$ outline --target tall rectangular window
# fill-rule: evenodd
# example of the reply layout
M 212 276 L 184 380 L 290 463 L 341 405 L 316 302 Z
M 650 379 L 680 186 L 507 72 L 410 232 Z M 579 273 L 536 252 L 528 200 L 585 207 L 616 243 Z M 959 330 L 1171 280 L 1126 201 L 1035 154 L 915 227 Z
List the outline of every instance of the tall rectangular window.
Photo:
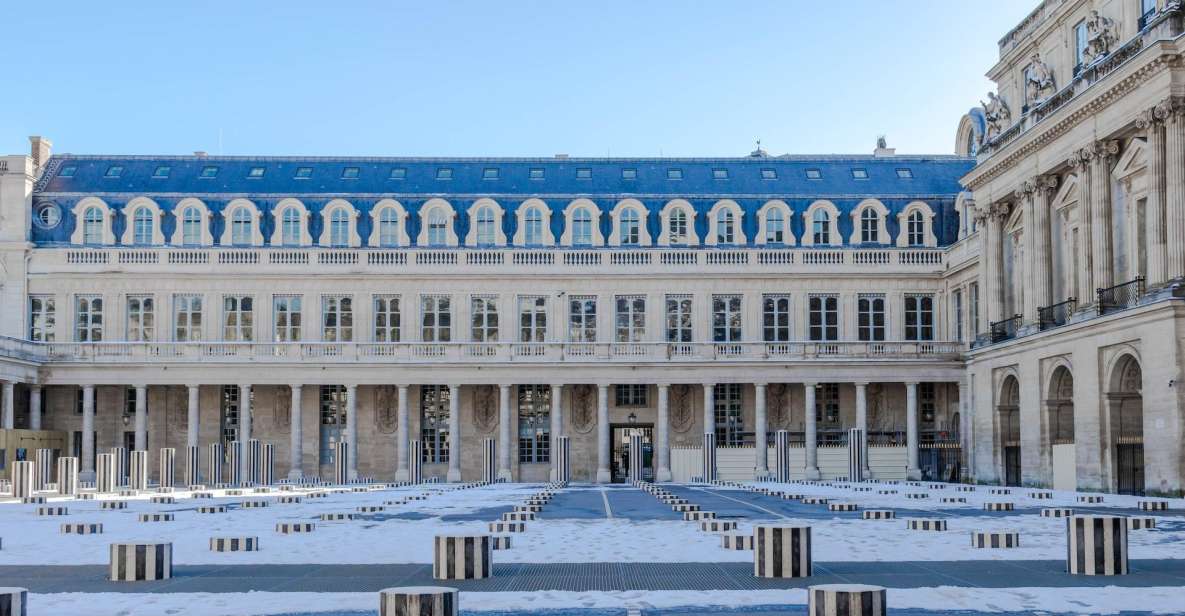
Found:
M 688 295 L 666 295 L 666 342 L 688 343 L 693 341 L 693 334 L 692 297 Z
M 446 295 L 421 295 L 421 339 L 425 342 L 451 342 L 451 297 Z
M 374 342 L 399 342 L 401 338 L 401 324 L 400 297 L 396 295 L 375 295 L 373 308 L 374 330 Z
M 743 444 L 743 425 L 741 385 L 736 383 L 714 385 L 714 413 L 717 445 L 728 446 L 739 446 Z
M 811 295 L 808 302 L 809 318 L 809 335 L 811 341 L 838 341 L 838 297 L 834 295 Z
M 577 296 L 571 298 L 569 302 L 569 341 L 574 342 L 596 342 L 597 336 L 597 299 L 593 296 Z
M 519 328 L 520 332 L 519 341 L 527 343 L 538 343 L 546 341 L 547 331 L 547 298 L 543 296 L 523 296 L 518 298 L 520 319 Z
M 220 403 L 220 438 L 224 446 L 229 443 L 238 439 L 240 420 L 240 387 L 236 385 L 223 385 Z
M 278 295 L 273 297 L 273 316 L 274 330 L 273 337 L 275 342 L 297 342 L 301 340 L 302 314 L 302 297 L 298 295 Z
M 962 290 L 955 290 L 952 298 L 955 326 L 955 339 L 960 342 L 964 341 L 964 315 L 963 294 Z
M 101 342 L 103 338 L 103 298 L 98 296 L 77 295 L 75 299 L 75 342 Z
M 127 296 L 127 335 L 126 340 L 132 342 L 150 341 L 154 339 L 155 327 L 155 303 L 152 296 Z
M 885 296 L 878 294 L 861 294 L 858 298 L 857 314 L 858 322 L 858 335 L 860 341 L 869 342 L 876 342 L 885 341 L 886 335 Z
M 444 385 L 421 385 L 420 390 L 422 461 L 426 463 L 448 463 L 450 454 L 449 444 L 449 418 L 451 393 L 449 387 Z
M 1087 32 L 1087 26 L 1085 20 L 1077 23 L 1074 27 L 1074 60 L 1075 64 L 1074 69 L 1075 73 L 1081 68 L 1084 63 L 1088 39 Z
M 353 340 L 353 321 L 352 296 L 328 296 L 322 296 L 322 340 L 328 342 L 349 342 Z
M 713 312 L 712 325 L 714 342 L 737 342 L 741 341 L 742 323 L 742 317 L 741 306 L 742 300 L 740 295 L 713 295 Z
M 472 296 L 470 313 L 471 325 L 471 339 L 475 342 L 497 342 L 499 338 L 499 315 L 497 305 L 497 298 L 493 296 Z
M 250 342 L 254 340 L 253 331 L 254 322 L 253 315 L 253 298 L 249 296 L 224 296 L 223 309 L 224 323 L 223 340 L 230 341 Z
M 345 435 L 347 419 L 347 392 L 344 385 L 321 385 L 319 391 L 320 447 L 320 464 L 335 464 L 336 449 L 335 444 L 341 441 Z
M 768 294 L 763 296 L 763 341 L 768 342 L 786 342 L 790 340 L 790 297 L 786 295 L 778 295 Z
M 928 341 L 933 340 L 933 295 L 906 295 L 905 300 L 905 339 L 912 341 Z
M 648 404 L 648 389 L 646 384 L 619 384 L 614 386 L 615 394 L 615 406 L 619 408 L 634 407 L 646 407 Z
M 620 343 L 641 342 L 645 339 L 646 296 L 631 296 L 615 296 L 615 341 Z
M 932 382 L 923 382 L 918 384 L 918 402 L 919 420 L 923 427 L 932 430 L 935 428 L 936 413 L 937 407 L 936 384 Z
M 839 387 L 837 383 L 821 383 L 817 385 L 816 394 L 816 420 L 818 423 L 832 426 L 839 424 L 840 420 L 840 408 Z
M 971 337 L 975 338 L 978 333 L 980 324 L 979 321 L 980 316 L 979 291 L 978 283 L 971 283 L 969 287 L 969 310 L 970 314 L 969 319 L 969 325 Z
M 38 342 L 54 342 L 56 338 L 56 299 L 49 295 L 34 295 L 29 297 L 29 339 Z
M 202 341 L 202 295 L 176 295 L 173 299 L 173 306 L 174 340 L 178 342 Z
M 550 461 L 550 419 L 551 391 L 549 385 L 519 385 L 518 393 L 519 463 L 545 463 Z

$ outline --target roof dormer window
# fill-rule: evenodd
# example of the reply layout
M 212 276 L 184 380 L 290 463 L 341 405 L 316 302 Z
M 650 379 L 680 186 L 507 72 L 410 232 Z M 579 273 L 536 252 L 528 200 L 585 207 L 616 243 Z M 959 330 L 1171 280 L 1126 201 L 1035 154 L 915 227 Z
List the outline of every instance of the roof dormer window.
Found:
M 103 177 L 112 178 L 118 178 L 122 176 L 123 170 L 123 166 L 119 165 L 115 165 L 108 167 Z
M 775 169 L 770 168 L 766 168 L 761 170 L 761 178 L 764 180 L 777 180 L 777 173 Z
M 726 180 L 729 178 L 727 169 L 720 168 L 712 169 L 713 179 L 718 180 Z
M 406 179 L 406 168 L 398 167 L 391 170 L 389 175 L 389 179 L 394 180 L 401 180 Z
M 529 180 L 541 180 L 545 179 L 545 170 L 542 168 L 530 168 L 529 171 Z
M 637 170 L 633 168 L 626 168 L 621 170 L 621 176 L 623 180 L 635 180 L 637 177 Z
M 359 175 L 359 167 L 344 167 L 342 173 L 342 179 L 351 180 L 358 179 Z
M 265 167 L 250 167 L 247 178 L 251 179 L 260 179 L 264 177 L 265 173 Z
M 58 174 L 58 177 L 72 177 L 76 174 L 77 167 L 72 165 L 61 168 Z
M 298 167 L 295 172 L 294 179 L 310 179 L 312 174 L 312 167 Z
M 438 168 L 436 174 L 436 180 L 449 180 L 453 179 L 453 168 Z
M 901 179 L 913 179 L 914 176 L 912 170 L 908 168 L 900 168 L 896 170 L 897 177 Z
M 667 170 L 667 180 L 683 180 L 683 170 L 680 168 L 671 168 Z
M 482 175 L 483 180 L 499 180 L 499 168 L 484 168 Z
M 805 175 L 808 180 L 821 180 L 822 178 L 821 170 L 816 168 L 805 169 Z
M 868 173 L 866 169 L 860 168 L 852 168 L 851 173 L 853 178 L 859 180 L 864 180 L 869 178 Z
M 205 179 L 212 179 L 217 177 L 219 169 L 217 166 L 205 166 L 200 173 L 200 178 Z
M 590 168 L 578 168 L 576 171 L 576 179 L 581 180 L 591 180 L 592 172 Z
M 171 171 L 171 166 L 157 166 L 152 174 L 152 178 L 158 179 L 169 178 Z

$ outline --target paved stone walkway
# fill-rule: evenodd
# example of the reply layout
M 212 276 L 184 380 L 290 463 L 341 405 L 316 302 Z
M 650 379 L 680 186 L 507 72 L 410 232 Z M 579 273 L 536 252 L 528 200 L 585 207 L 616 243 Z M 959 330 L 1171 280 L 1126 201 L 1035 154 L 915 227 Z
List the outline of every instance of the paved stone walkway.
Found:
M 805 580 L 770 580 L 755 578 L 749 563 L 597 563 L 495 564 L 492 579 L 449 582 L 462 590 L 495 592 L 556 590 L 577 591 L 645 590 L 741 590 L 802 587 L 825 583 L 866 583 L 895 588 L 930 587 L 940 585 L 991 588 L 1034 587 L 1132 587 L 1185 586 L 1185 560 L 1131 560 L 1132 575 L 1112 577 L 1071 576 L 1065 573 L 1063 561 L 1030 561 L 868 562 L 815 562 L 815 575 Z M 175 566 L 173 579 L 159 582 L 113 583 L 106 580 L 106 566 L 1 566 L 0 577 L 6 586 L 20 586 L 36 593 L 71 592 L 237 592 L 260 591 L 285 592 L 375 592 L 391 586 L 434 585 L 430 565 L 412 564 L 368 565 L 300 565 Z

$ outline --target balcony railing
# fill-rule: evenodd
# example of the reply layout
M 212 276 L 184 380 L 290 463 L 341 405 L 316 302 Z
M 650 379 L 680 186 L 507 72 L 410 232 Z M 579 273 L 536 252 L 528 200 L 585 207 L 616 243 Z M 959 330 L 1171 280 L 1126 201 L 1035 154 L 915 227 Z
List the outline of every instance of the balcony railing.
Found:
M 1038 312 L 1040 327 L 1042 331 L 1065 325 L 1075 310 L 1077 305 L 1077 298 L 1068 298 L 1070 299 L 1048 306 L 1038 308 Z
M 1135 306 L 1144 293 L 1145 285 L 1145 278 L 1141 276 L 1130 281 L 1106 288 L 1097 289 L 1097 311 L 1099 316 Z
M 1015 338 L 1021 325 L 1023 317 L 1019 313 L 1012 317 L 998 321 L 990 323 L 990 332 L 992 344 Z
M 629 343 L 545 343 L 411 342 L 389 343 L 347 342 L 252 343 L 234 342 L 149 342 L 39 343 L 0 337 L 0 355 L 39 362 L 80 363 L 303 363 L 497 363 L 520 362 L 572 363 L 741 362 L 780 362 L 806 360 L 914 359 L 923 360 L 953 360 L 962 356 L 959 342 L 785 342 L 675 343 L 653 342 Z

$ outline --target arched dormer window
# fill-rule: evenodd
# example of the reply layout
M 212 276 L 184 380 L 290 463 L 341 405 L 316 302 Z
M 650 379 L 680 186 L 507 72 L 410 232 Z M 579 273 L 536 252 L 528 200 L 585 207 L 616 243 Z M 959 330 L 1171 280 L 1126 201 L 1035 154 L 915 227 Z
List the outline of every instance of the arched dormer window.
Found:
M 733 244 L 735 241 L 735 226 L 732 211 L 724 210 L 716 217 L 716 231 L 715 236 L 717 244 Z
M 284 208 L 281 218 L 281 246 L 298 246 L 301 244 L 302 222 L 302 217 L 300 212 L 294 207 Z
M 488 206 L 482 206 L 478 211 L 476 217 L 476 241 L 478 245 L 488 246 L 494 244 L 496 239 L 496 221 L 492 207 Z
M 355 247 L 360 245 L 360 240 L 356 228 L 357 212 L 351 203 L 342 199 L 334 199 L 325 205 L 321 211 L 323 227 L 320 242 L 322 246 L 342 248 L 343 247 Z
M 688 218 L 686 212 L 681 209 L 677 209 L 671 213 L 667 237 L 668 242 L 673 245 L 683 245 L 687 243 L 688 229 Z
M 772 208 L 766 213 L 765 220 L 765 240 L 766 244 L 784 244 L 786 235 L 784 214 L 780 209 Z
M 259 222 L 260 214 L 254 203 L 246 199 L 233 199 L 223 210 L 225 225 L 220 243 L 224 246 L 260 246 L 263 242 Z
M 578 207 L 573 214 L 573 221 L 572 244 L 575 246 L 592 246 L 592 236 L 593 218 L 591 213 L 587 207 Z
M 333 247 L 347 247 L 349 244 L 349 229 L 350 223 L 348 214 L 344 209 L 338 208 L 333 211 L 330 217 L 329 232 L 329 245 Z
M 172 245 L 191 247 L 212 245 L 213 241 L 210 225 L 210 212 L 203 202 L 194 198 L 185 198 L 176 204 L 173 210 L 177 223 L 174 229 L 171 241 Z
M 640 223 L 639 216 L 636 210 L 629 208 L 621 213 L 618 220 L 618 240 L 621 246 L 637 246 L 640 241 L 640 235 L 639 231 Z
M 448 244 L 449 218 L 445 212 L 439 210 L 435 210 L 429 214 L 427 227 L 428 239 L 428 245 L 433 246 L 445 246 Z
M 132 244 L 137 245 L 147 245 L 152 244 L 154 227 L 154 217 L 150 209 L 144 206 L 137 208 L 133 216 L 132 227 Z
M 312 245 L 312 239 L 309 227 L 309 214 L 307 209 L 301 201 L 293 198 L 286 198 L 278 202 L 272 210 L 275 222 L 270 242 L 272 246 L 295 247 L 308 246 Z M 330 208 L 331 204 L 326 204 L 326 208 Z
M 710 226 L 706 244 L 713 245 L 741 245 L 746 243 L 746 238 L 741 226 L 743 214 L 738 204 L 730 200 L 721 200 L 714 205 L 708 214 L 708 218 Z
M 552 246 L 555 242 L 551 227 L 551 210 L 545 202 L 537 198 L 532 198 L 526 200 L 519 205 L 516 211 L 517 223 L 513 241 L 513 245 L 534 247 L 545 246 Z
M 873 243 L 879 240 L 879 215 L 872 208 L 867 208 L 861 213 L 860 220 L 860 243 Z
M 104 244 L 104 218 L 102 210 L 97 206 L 91 206 L 86 209 L 83 216 L 83 239 L 82 243 L 89 245 L 99 245 Z
M 650 236 L 645 224 L 646 218 L 646 210 L 644 205 L 636 199 L 624 199 L 616 204 L 610 214 L 613 224 L 608 242 L 610 246 L 650 246 Z
M 436 247 L 457 246 L 458 242 L 456 233 L 453 227 L 456 212 L 448 201 L 438 198 L 433 198 L 424 203 L 420 210 L 421 228 L 417 241 L 418 245 Z
M 829 245 L 831 242 L 831 223 L 830 218 L 824 210 L 818 210 L 813 214 L 812 225 L 812 242 L 816 245 Z
M 559 242 L 561 246 L 576 246 L 581 247 L 600 246 L 604 245 L 605 241 L 600 229 L 599 220 L 600 210 L 594 202 L 585 198 L 579 198 L 570 202 L 563 212 L 565 220 L 565 226 Z
M 790 223 L 792 214 L 790 208 L 783 200 L 772 200 L 765 203 L 757 213 L 758 227 L 758 233 L 755 240 L 757 244 L 777 246 L 787 246 L 795 244 L 795 238 L 792 232 Z
M 918 200 L 907 205 L 898 215 L 898 221 L 901 229 L 898 234 L 897 247 L 937 247 L 937 239 L 933 227 L 934 211 L 925 203 Z
M 202 231 L 203 219 L 201 211 L 195 206 L 190 205 L 185 207 L 180 218 L 181 232 L 181 244 L 184 246 L 198 246 L 202 244 Z
M 838 209 L 831 201 L 822 200 L 814 202 L 803 214 L 806 229 L 802 241 L 803 246 L 838 246 L 842 244 L 842 240 L 839 236 L 837 230 L 837 224 L 839 213 Z
M 251 245 L 252 226 L 252 219 L 249 211 L 245 208 L 238 208 L 233 212 L 230 224 L 231 230 L 231 244 L 235 246 L 247 246 Z
M 112 211 L 103 200 L 95 197 L 86 197 L 75 204 L 73 211 L 75 218 L 75 227 L 70 239 L 73 244 L 98 245 L 110 245 L 115 243 L 115 238 L 112 232 Z
M 505 246 L 506 240 L 502 227 L 503 215 L 503 207 L 492 199 L 482 197 L 468 207 L 469 229 L 465 239 L 465 244 L 469 246 Z
M 696 212 L 691 204 L 682 199 L 675 199 L 666 204 L 660 214 L 660 228 L 661 233 L 658 240 L 659 246 L 691 246 L 700 243 L 695 227 Z
M 410 240 L 406 229 L 407 213 L 401 203 L 392 199 L 382 199 L 373 206 L 370 212 L 371 220 L 371 233 L 368 244 L 372 247 L 378 247 L 389 248 L 410 245 Z
M 142 246 L 155 245 L 164 243 L 163 235 L 160 230 L 160 222 L 163 216 L 161 210 L 154 200 L 143 197 L 136 197 L 127 203 L 124 208 L 127 222 L 122 239 L 122 244 Z
M 851 211 L 852 225 L 852 231 L 848 241 L 851 245 L 866 244 L 890 244 L 886 223 L 889 213 L 888 208 L 877 199 L 867 199 L 862 201 Z
M 524 238 L 523 243 L 528 246 L 539 246 L 543 244 L 543 216 L 539 207 L 535 206 L 528 206 L 524 215 Z

